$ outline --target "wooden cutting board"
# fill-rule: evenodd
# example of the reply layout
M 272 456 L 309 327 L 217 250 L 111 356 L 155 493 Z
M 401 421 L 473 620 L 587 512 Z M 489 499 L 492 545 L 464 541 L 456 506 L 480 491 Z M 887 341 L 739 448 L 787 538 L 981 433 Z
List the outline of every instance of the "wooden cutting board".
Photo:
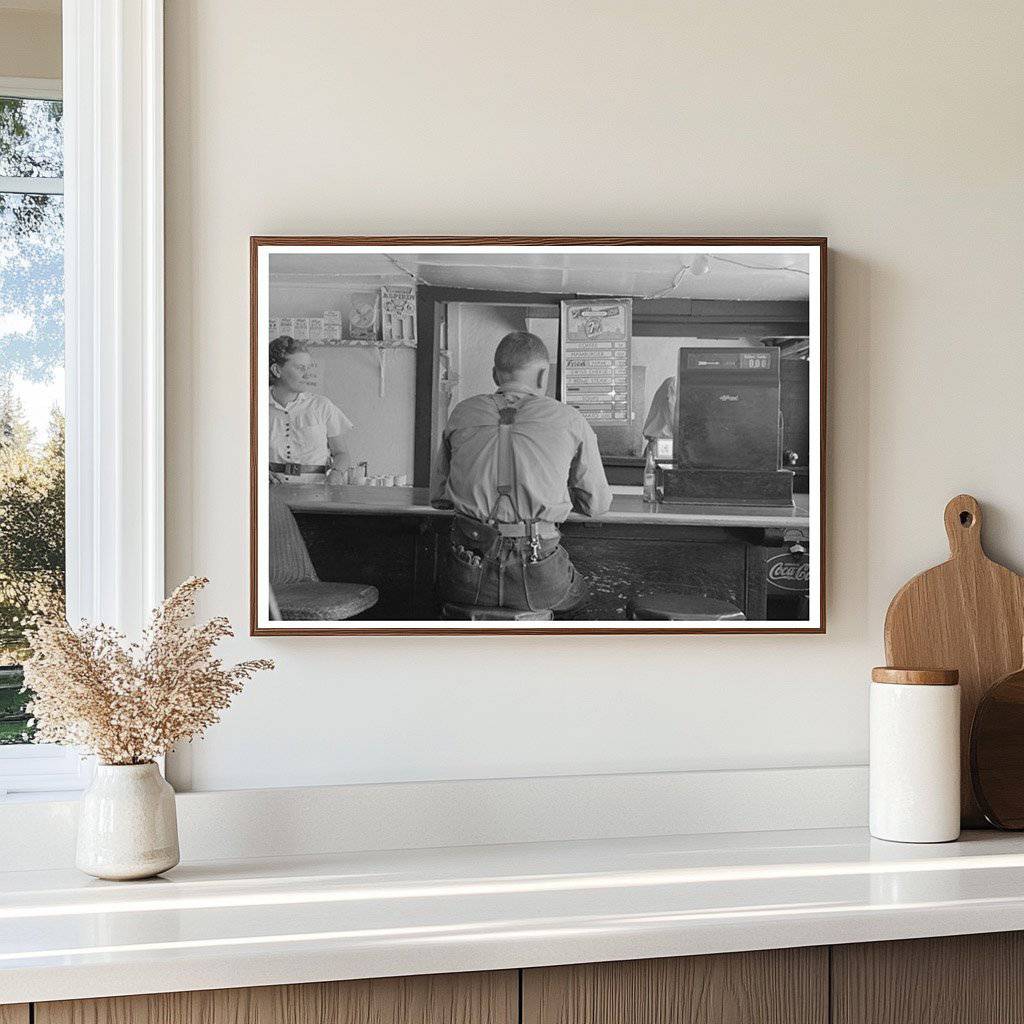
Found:
M 913 668 L 929 667 L 959 669 L 962 694 L 961 729 L 961 814 L 964 827 L 985 827 L 985 821 L 972 793 L 969 763 L 970 730 L 977 704 L 991 685 L 1020 667 L 1022 638 L 1024 634 L 1024 578 L 987 558 L 982 546 L 982 512 L 978 503 L 971 495 L 958 495 L 946 505 L 944 518 L 951 559 L 914 577 L 895 594 L 886 614 L 884 635 L 887 664 L 892 667 Z

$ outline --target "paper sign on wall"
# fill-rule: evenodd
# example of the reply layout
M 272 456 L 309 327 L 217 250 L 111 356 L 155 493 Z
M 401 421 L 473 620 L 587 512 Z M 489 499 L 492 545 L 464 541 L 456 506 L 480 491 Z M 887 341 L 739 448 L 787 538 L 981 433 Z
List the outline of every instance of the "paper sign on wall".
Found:
M 561 401 L 578 409 L 587 420 L 596 424 L 628 423 L 631 418 L 631 377 L 632 299 L 565 300 L 561 304 L 562 343 L 561 348 Z

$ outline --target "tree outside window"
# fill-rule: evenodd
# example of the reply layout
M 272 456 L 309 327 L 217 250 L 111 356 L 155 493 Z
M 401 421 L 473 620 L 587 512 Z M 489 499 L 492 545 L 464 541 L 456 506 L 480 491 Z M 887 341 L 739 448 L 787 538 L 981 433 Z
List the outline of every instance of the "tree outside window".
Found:
M 0 745 L 31 741 L 32 727 L 23 707 L 29 695 L 23 693 L 20 663 L 29 651 L 28 618 L 43 599 L 63 596 L 65 567 L 63 369 L 64 348 L 63 251 L 64 236 L 62 103 L 52 100 L 0 97 Z

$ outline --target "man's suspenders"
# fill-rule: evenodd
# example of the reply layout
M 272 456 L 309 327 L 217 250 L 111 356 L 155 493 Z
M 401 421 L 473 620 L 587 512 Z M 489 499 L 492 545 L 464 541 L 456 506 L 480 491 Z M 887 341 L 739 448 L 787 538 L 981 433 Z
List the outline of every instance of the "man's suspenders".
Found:
M 513 440 L 513 429 L 518 411 L 518 406 L 501 403 L 496 395 L 495 400 L 498 405 L 499 418 L 497 454 L 497 499 L 491 513 L 492 521 L 502 498 L 507 498 L 517 521 L 525 523 L 529 531 L 531 555 L 531 561 L 535 562 L 539 559 L 540 545 L 536 522 L 523 520 L 519 512 L 515 498 L 515 474 Z
M 499 419 L 497 457 L 497 488 L 498 498 L 495 509 L 503 497 L 508 500 L 518 520 L 520 518 L 514 495 L 514 457 L 512 432 L 518 409 L 514 406 L 499 407 Z

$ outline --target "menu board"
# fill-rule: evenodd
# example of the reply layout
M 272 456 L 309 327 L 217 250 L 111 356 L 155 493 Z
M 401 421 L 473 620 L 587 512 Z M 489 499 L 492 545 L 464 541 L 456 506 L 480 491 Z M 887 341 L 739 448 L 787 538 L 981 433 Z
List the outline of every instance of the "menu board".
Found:
M 632 299 L 612 299 L 565 300 L 561 304 L 561 400 L 579 410 L 591 424 L 628 424 L 631 419 L 631 359 Z

